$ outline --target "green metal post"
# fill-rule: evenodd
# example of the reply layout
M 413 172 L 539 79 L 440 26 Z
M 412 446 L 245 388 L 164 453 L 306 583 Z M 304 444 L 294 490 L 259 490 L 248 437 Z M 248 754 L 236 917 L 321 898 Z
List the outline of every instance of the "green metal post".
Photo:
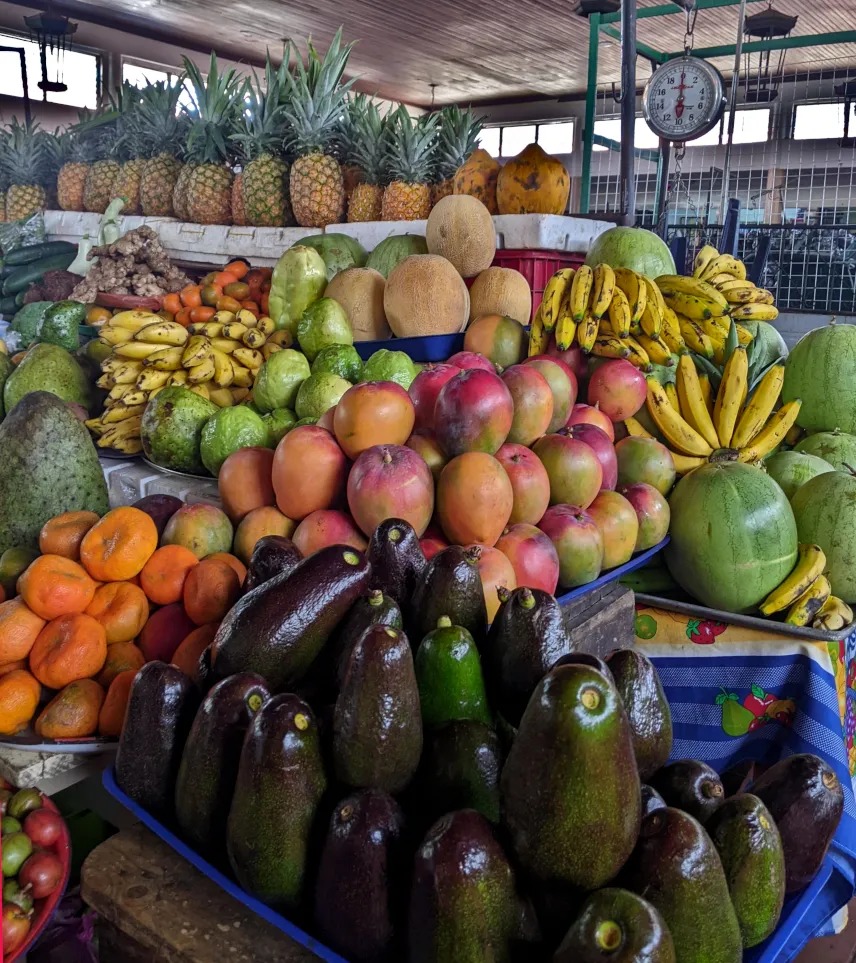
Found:
M 676 3 L 666 3 L 668 4 L 640 8 L 637 15 L 639 19 L 684 13 L 684 9 Z M 697 9 L 704 10 L 737 5 L 741 0 L 696 0 L 695 5 Z M 616 23 L 620 21 L 620 12 L 601 15 L 601 24 Z M 746 0 L 751 3 L 764 1 L 762 0 Z
M 589 214 L 590 202 L 591 165 L 596 107 L 599 33 L 601 14 L 593 12 L 589 18 L 589 42 L 585 118 L 583 134 L 583 151 L 580 202 L 580 214 Z
M 742 52 L 747 53 L 830 45 L 856 42 L 856 30 L 847 30 L 810 35 L 767 40 L 751 41 L 742 45 Z M 693 53 L 695 57 L 709 58 L 731 56 L 735 55 L 736 45 L 732 44 L 701 48 L 694 48 Z M 666 54 L 666 60 L 685 55 L 683 51 L 676 51 Z

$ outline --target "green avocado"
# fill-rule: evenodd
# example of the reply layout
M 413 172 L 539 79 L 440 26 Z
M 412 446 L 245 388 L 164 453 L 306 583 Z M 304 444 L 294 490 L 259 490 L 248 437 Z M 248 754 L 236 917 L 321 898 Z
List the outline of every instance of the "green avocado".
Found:
M 277 910 L 293 910 L 299 905 L 304 890 L 310 840 L 318 808 L 328 785 L 321 755 L 317 722 L 309 705 L 296 695 L 284 694 L 271 698 L 254 716 L 244 741 L 228 820 L 226 843 L 229 860 L 239 884 L 251 895 Z
M 379 589 L 372 589 L 357 600 L 353 605 L 337 630 L 329 645 L 332 666 L 338 689 L 343 684 L 351 654 L 356 643 L 367 629 L 374 625 L 388 625 L 399 629 L 403 627 L 402 614 L 395 600 L 385 594 Z
M 54 344 L 71 352 L 75 351 L 80 347 L 79 326 L 85 322 L 87 305 L 81 302 L 69 300 L 63 300 L 53 304 L 43 315 L 37 329 L 37 338 L 40 342 Z
M 59 346 L 50 344 L 37 344 L 32 347 L 6 380 L 3 390 L 5 413 L 10 413 L 17 403 L 28 393 L 39 391 L 50 392 L 66 402 L 79 404 L 88 409 L 91 402 L 91 387 L 84 371 L 74 356 Z
M 487 614 L 479 571 L 480 547 L 476 546 L 466 549 L 459 546 L 452 546 L 436 554 L 429 562 L 422 578 L 416 585 L 405 611 L 405 624 L 409 635 L 414 641 L 422 639 L 437 627 L 438 620 L 445 616 L 455 625 L 466 629 L 480 648 L 485 640 L 487 624 Z
M 222 409 L 182 386 L 164 387 L 147 406 L 143 415 L 141 430 L 141 439 L 145 456 L 155 464 L 167 469 L 194 474 L 205 474 L 206 470 L 201 455 L 201 442 L 203 430 L 207 421 Z
M 737 918 L 730 899 L 727 880 L 714 844 L 699 822 L 684 811 L 669 807 L 654 811 L 643 820 L 637 844 L 619 878 L 619 884 L 644 897 L 663 917 L 672 937 L 676 959 L 682 963 L 739 963 L 742 959 L 742 940 Z
M 697 760 L 679 760 L 663 767 L 649 779 L 650 785 L 658 791 L 668 806 L 684 810 L 704 824 L 712 816 L 724 799 L 724 788 L 718 774 L 709 765 Z
M 785 861 L 780 834 L 768 810 L 756 795 L 740 794 L 726 800 L 708 821 L 707 830 L 720 856 L 740 928 L 744 948 L 750 948 L 765 940 L 774 930 L 780 917 L 785 895 Z

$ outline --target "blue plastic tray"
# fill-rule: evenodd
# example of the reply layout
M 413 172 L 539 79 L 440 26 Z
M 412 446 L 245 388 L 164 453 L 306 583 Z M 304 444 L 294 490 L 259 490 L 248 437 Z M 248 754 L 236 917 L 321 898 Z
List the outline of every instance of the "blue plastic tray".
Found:
M 595 591 L 611 582 L 616 581 L 626 574 L 642 567 L 646 564 L 669 543 L 671 537 L 667 536 L 655 546 L 634 556 L 626 563 L 603 573 L 595 580 L 573 589 L 561 595 L 555 597 L 560 604 L 566 604 L 571 601 Z
M 449 335 L 426 336 L 384 340 L 355 342 L 354 346 L 363 361 L 379 350 L 384 349 L 406 352 L 414 362 L 422 363 L 446 361 L 450 356 L 462 350 L 464 345 L 464 333 Z

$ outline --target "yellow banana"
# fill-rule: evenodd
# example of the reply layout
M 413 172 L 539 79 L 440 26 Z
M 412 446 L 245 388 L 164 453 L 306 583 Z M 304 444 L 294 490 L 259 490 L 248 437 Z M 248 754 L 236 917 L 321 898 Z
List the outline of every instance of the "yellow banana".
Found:
M 737 321 L 746 320 L 774 321 L 780 313 L 774 304 L 758 303 L 751 303 L 738 306 L 732 306 L 730 313 L 732 318 Z
M 720 273 L 712 277 L 707 278 L 707 283 L 711 284 L 718 289 L 721 289 L 721 286 L 726 283 L 731 283 L 737 280 L 732 274 Z
M 854 615 L 853 610 L 842 600 L 836 596 L 830 595 L 817 613 L 812 624 L 812 628 L 828 631 L 836 631 L 842 629 L 853 621 Z
M 180 369 L 171 372 L 168 386 L 172 387 L 177 386 L 185 386 L 187 382 L 188 370 L 184 369 Z
M 261 348 L 264 359 L 267 360 L 275 353 L 284 350 L 281 346 L 269 341 Z
M 149 344 L 177 346 L 183 346 L 187 341 L 189 336 L 186 328 L 175 322 L 164 320 L 148 325 L 140 329 L 135 335 L 135 340 Z
M 238 321 L 234 321 L 227 324 L 223 325 L 222 332 L 222 337 L 230 338 L 240 341 L 248 329 L 248 326 Z
M 232 387 L 230 390 L 234 404 L 239 404 L 249 396 L 249 389 L 244 387 Z
M 160 350 L 162 346 L 157 344 L 151 344 L 134 341 L 130 341 L 113 347 L 113 354 L 117 357 L 129 359 L 141 360 Z
M 206 400 L 210 400 L 210 393 L 208 385 L 203 383 L 198 383 L 194 384 L 189 384 L 189 390 L 193 393 L 198 395 Z
M 226 388 L 231 385 L 234 377 L 234 370 L 229 355 L 212 348 L 212 357 L 214 368 L 213 382 L 220 388 Z
M 670 451 L 677 475 L 683 476 L 707 463 L 708 459 L 706 457 L 694 456 L 688 456 L 674 451 Z
M 225 324 L 236 320 L 236 315 L 234 312 L 223 310 L 218 310 L 211 319 L 214 323 Z
M 122 344 L 132 340 L 134 335 L 133 331 L 125 327 L 109 325 L 103 325 L 99 333 L 99 338 L 107 344 L 113 346 Z
M 742 279 L 725 275 L 729 279 L 720 281 L 715 287 L 727 298 L 729 291 L 746 289 L 753 290 L 757 289 L 755 283 L 748 279 Z M 717 276 L 722 278 L 722 275 Z
M 127 438 L 119 438 L 112 447 L 119 451 L 129 455 L 140 454 L 143 450 L 143 446 L 140 437 L 129 437 Z
M 664 341 L 660 340 L 656 340 L 643 333 L 639 333 L 635 337 L 648 356 L 650 361 L 655 364 L 664 365 L 671 365 L 672 361 L 671 354 Z
M 598 357 L 617 359 L 626 359 L 630 356 L 631 350 L 621 340 L 612 335 L 599 335 L 596 339 L 592 348 L 592 354 Z
M 238 348 L 232 354 L 238 362 L 248 368 L 254 370 L 259 369 L 264 362 L 263 355 L 258 351 L 248 348 Z
M 678 314 L 697 321 L 707 318 L 723 316 L 728 313 L 727 309 L 723 309 L 720 305 L 712 301 L 675 291 L 677 292 L 671 293 L 664 292 L 664 302 Z
M 113 386 L 110 391 L 105 402 L 107 406 L 122 400 L 128 394 L 136 390 L 136 386 L 132 383 L 124 383 Z
M 548 281 L 543 293 L 541 302 L 542 318 L 545 330 L 551 331 L 556 327 L 562 303 L 571 284 L 575 272 L 574 268 L 565 268 L 556 272 Z
M 201 363 L 188 369 L 187 381 L 187 385 L 204 383 L 213 379 L 215 374 L 215 366 L 213 352 L 211 352 Z
M 679 358 L 677 376 L 677 391 L 680 402 L 680 409 L 685 419 L 704 439 L 714 449 L 719 447 L 719 442 L 695 365 L 687 353 Z
M 744 393 L 747 387 L 748 367 L 748 360 L 745 349 L 738 345 L 727 363 L 723 372 L 722 381 L 716 398 L 713 421 L 721 447 L 726 448 L 731 447 L 733 433 L 743 403 Z
M 149 392 L 138 389 L 135 384 L 130 391 L 123 397 L 122 402 L 129 407 L 134 407 L 140 405 L 145 406 L 149 399 Z
M 700 277 L 715 258 L 719 256 L 717 249 L 711 245 L 704 245 L 699 251 L 695 258 L 693 268 L 693 277 Z
M 266 336 L 256 328 L 250 328 L 244 335 L 242 339 L 244 346 L 255 349 L 260 349 L 266 342 Z
M 640 343 L 631 335 L 626 338 L 620 339 L 622 344 L 629 349 L 630 353 L 627 359 L 638 368 L 647 368 L 650 364 L 650 359 L 647 353 Z
M 584 353 L 590 353 L 598 335 L 600 322 L 588 312 L 577 325 L 576 332 L 576 337 L 577 341 Z
M 613 333 L 618 337 L 625 338 L 630 335 L 632 320 L 632 314 L 629 301 L 622 288 L 616 286 L 608 310 L 608 316 Z
M 694 321 L 687 317 L 678 315 L 678 320 L 681 333 L 687 347 L 691 350 L 709 359 L 713 358 L 715 349 L 713 344 L 698 322 Z
M 706 319 L 696 322 L 714 343 L 720 342 L 724 343 L 727 338 L 730 328 L 731 320 L 726 316 L 724 317 Z
M 647 288 L 641 276 L 631 269 L 618 267 L 615 271 L 615 283 L 617 288 L 623 291 L 627 298 L 631 314 L 632 323 L 640 322 L 647 302 Z
M 165 386 L 153 389 L 149 393 L 149 400 L 151 401 L 160 392 L 167 386 L 163 385 Z
M 236 314 L 235 320 L 249 328 L 256 327 L 258 323 L 258 320 L 252 312 L 246 309 L 241 309 Z
M 163 348 L 146 358 L 145 364 L 161 371 L 174 371 L 179 369 L 182 364 L 182 356 L 184 349 L 180 347 L 170 347 L 168 348 Z
M 648 376 L 646 380 L 647 388 L 647 408 L 657 427 L 670 446 L 680 453 L 697 456 L 709 456 L 713 449 L 698 432 L 690 426 L 672 406 L 664 389 L 653 376 Z
M 636 418 L 631 416 L 624 419 L 624 424 L 629 436 L 636 437 L 654 438 L 654 436 L 644 428 L 644 427 Z
M 683 417 L 685 417 L 682 412 L 680 401 L 677 390 L 676 384 L 672 382 L 666 382 L 663 386 L 670 403 L 674 410 Z
M 798 559 L 790 574 L 771 592 L 759 607 L 762 614 L 768 616 L 785 609 L 795 602 L 823 572 L 826 566 L 826 556 L 820 546 L 813 544 L 800 544 L 798 548 Z
M 105 424 L 111 424 L 123 421 L 127 419 L 142 416 L 145 409 L 145 404 L 139 404 L 134 406 L 130 406 L 121 401 L 111 407 L 103 414 L 102 421 Z
M 570 296 L 571 312 L 573 319 L 578 322 L 582 320 L 586 312 L 593 283 L 593 268 L 583 264 L 575 273 L 571 285 L 571 292 Z
M 111 389 L 117 384 L 113 373 L 104 373 L 96 380 L 95 384 L 99 387 L 106 390 Z
M 744 280 L 746 277 L 746 268 L 743 262 L 729 254 L 720 254 L 709 262 L 706 267 L 699 276 L 702 280 L 706 280 L 719 274 L 724 273 L 732 275 L 732 277 Z
M 144 368 L 140 374 L 136 382 L 136 387 L 141 390 L 145 391 L 149 391 L 166 385 L 170 378 L 170 372 L 157 370 L 153 368 Z
M 150 324 L 159 322 L 163 320 L 160 315 L 149 311 L 138 309 L 121 312 L 113 316 L 109 322 L 103 326 L 102 330 L 108 327 L 122 327 L 127 328 L 134 332 Z
M 141 429 L 141 417 L 136 417 L 108 427 L 102 435 L 97 443 L 99 447 L 112 448 L 125 451 L 124 442 L 138 442 Z
M 795 602 L 788 611 L 785 620 L 786 624 L 797 626 L 807 626 L 812 622 L 831 594 L 831 587 L 827 578 L 823 575 L 819 575 L 800 598 Z
M 97 436 L 100 436 L 104 431 L 106 427 L 102 422 L 100 415 L 99 418 L 89 419 L 84 422 L 85 426 L 93 433 Z
M 530 329 L 528 351 L 528 356 L 531 357 L 544 353 L 549 344 L 549 333 L 544 330 L 541 308 L 540 305 L 531 323 Z M 234 351 L 238 345 L 236 344 L 231 350 Z
M 198 335 L 191 337 L 183 351 L 181 362 L 183 368 L 190 368 L 201 364 L 211 355 L 212 349 L 211 341 L 205 336 Z
M 656 297 L 651 296 L 650 291 L 640 321 L 640 326 L 641 332 L 651 339 L 659 341 L 663 326 L 664 312 L 660 307 L 660 301 L 665 306 L 661 294 L 658 302 Z M 659 294 L 659 291 L 653 283 L 649 282 L 654 290 Z
M 208 399 L 219 407 L 232 407 L 235 403 L 233 397 L 229 389 L 224 387 L 214 388 L 208 387 Z
M 614 293 L 616 282 L 615 273 L 609 264 L 601 263 L 596 266 L 594 270 L 593 284 L 590 299 L 590 309 L 593 316 L 598 319 L 602 318 L 609 308 Z
M 784 405 L 770 417 L 766 424 L 747 447 L 740 449 L 738 453 L 738 460 L 745 463 L 751 463 L 762 459 L 781 443 L 797 419 L 802 402 L 798 399 Z
M 233 386 L 243 388 L 250 388 L 254 380 L 254 373 L 232 357 L 231 358 L 233 369 Z
M 743 409 L 731 440 L 732 447 L 742 448 L 749 444 L 762 428 L 772 412 L 780 393 L 784 378 L 785 365 L 775 365 L 767 372 L 758 385 L 752 397 Z
M 769 305 L 773 303 L 772 297 L 771 293 L 764 290 L 755 288 L 750 289 L 745 288 L 739 290 L 733 289 L 726 292 L 727 299 L 732 306 L 736 304 L 740 305 L 753 303 Z
M 720 315 L 728 312 L 728 301 L 715 287 L 698 278 L 689 278 L 678 275 L 666 275 L 658 278 L 656 283 L 665 299 L 672 298 L 682 295 L 704 301 L 708 301 L 718 306 Z
M 259 318 L 256 327 L 266 338 L 271 336 L 275 331 L 275 324 L 271 318 L 263 316 L 264 317 Z
M 221 322 L 212 321 L 192 324 L 186 329 L 190 335 L 203 335 L 207 337 L 220 337 L 224 324 Z
M 102 373 L 108 374 L 113 372 L 117 368 L 121 366 L 124 362 L 121 358 L 113 354 L 111 354 L 102 361 L 100 367 Z
M 567 350 L 573 343 L 576 332 L 577 324 L 573 319 L 571 315 L 570 302 L 570 286 L 561 305 L 553 336 L 557 346 L 562 350 Z
M 110 375 L 114 385 L 123 384 L 131 384 L 135 383 L 143 367 L 142 361 L 127 361 Z
M 235 349 L 242 346 L 242 342 L 228 338 L 216 337 L 209 339 L 210 343 L 213 348 L 227 354 L 233 353 Z
M 268 340 L 285 348 L 288 348 L 292 346 L 294 340 L 292 334 L 286 329 L 279 329 L 269 336 Z
M 738 337 L 738 343 L 744 345 L 749 345 L 754 338 L 754 335 L 747 329 L 743 326 L 735 322 L 732 323 L 735 323 Z
M 699 385 L 708 411 L 712 419 L 714 408 L 714 401 L 711 383 L 708 374 L 699 373 Z
M 663 323 L 660 336 L 670 351 L 675 354 L 679 354 L 683 353 L 687 350 L 687 346 L 681 330 L 678 318 L 674 311 L 666 305 L 663 314 Z

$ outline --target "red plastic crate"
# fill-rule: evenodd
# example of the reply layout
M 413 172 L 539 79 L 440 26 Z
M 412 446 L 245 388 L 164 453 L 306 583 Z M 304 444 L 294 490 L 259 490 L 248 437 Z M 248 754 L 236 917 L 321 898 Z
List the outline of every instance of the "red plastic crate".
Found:
M 576 268 L 584 263 L 585 255 L 581 253 L 557 251 L 503 249 L 497 250 L 492 266 L 516 269 L 525 277 L 532 291 L 532 318 L 541 303 L 543 292 L 549 279 L 560 269 L 568 267 Z M 475 278 L 467 279 L 467 285 L 471 286 Z

